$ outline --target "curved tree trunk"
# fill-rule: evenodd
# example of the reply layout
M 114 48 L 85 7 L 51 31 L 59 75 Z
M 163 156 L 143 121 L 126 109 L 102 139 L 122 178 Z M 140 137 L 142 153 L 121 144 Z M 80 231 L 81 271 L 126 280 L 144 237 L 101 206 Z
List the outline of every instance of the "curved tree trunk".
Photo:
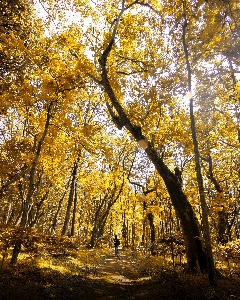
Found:
M 177 177 L 173 172 L 171 172 L 158 155 L 150 144 L 146 150 L 145 150 L 149 158 L 154 164 L 156 169 L 163 179 L 167 188 L 170 197 L 174 208 L 180 220 L 181 225 L 183 232 L 185 244 L 188 267 L 191 270 L 198 270 L 200 266 L 201 271 L 207 268 L 206 259 L 206 255 L 203 249 L 202 243 L 200 239 L 201 233 L 200 234 L 199 223 L 193 209 L 186 196 L 182 190 L 182 186 Z
M 110 41 L 99 60 L 102 72 L 102 77 L 101 82 L 97 78 L 95 82 L 101 83 L 112 105 L 119 116 L 116 116 L 108 104 L 108 110 L 114 122 L 119 128 L 126 127 L 127 129 L 139 144 L 145 151 L 158 172 L 163 179 L 167 188 L 176 212 L 180 220 L 184 236 L 186 248 L 187 260 L 189 269 L 193 271 L 199 269 L 203 270 L 207 268 L 206 257 L 200 238 L 200 233 L 199 224 L 192 207 L 188 201 L 186 196 L 183 191 L 178 178 L 165 164 L 155 148 L 150 144 L 142 133 L 141 128 L 134 125 L 129 119 L 120 103 L 116 97 L 108 78 L 107 66 L 107 59 L 113 45 L 116 32 L 121 16 L 125 9 L 123 8 L 116 21 L 112 36 Z
M 125 127 L 144 150 L 147 153 L 148 157 L 155 166 L 159 174 L 163 179 L 167 188 L 175 210 L 180 220 L 184 236 L 188 266 L 190 270 L 196 270 L 200 269 L 203 270 L 207 268 L 206 260 L 206 256 L 200 237 L 201 235 L 199 227 L 199 223 L 192 207 L 182 189 L 182 187 L 178 177 L 167 167 L 155 148 L 148 141 L 141 131 L 141 127 L 135 125 L 130 120 L 116 96 L 108 78 L 107 61 L 115 40 L 116 33 L 123 13 L 137 2 L 134 2 L 125 7 L 123 0 L 122 4 L 122 8 L 115 22 L 111 37 L 99 60 L 99 62 L 101 69 L 101 80 L 95 77 L 91 74 L 88 74 L 95 82 L 102 86 L 109 99 L 111 106 L 107 103 L 107 107 L 113 121 L 118 128 L 121 129 Z M 113 111 L 112 106 L 116 112 L 117 116 Z

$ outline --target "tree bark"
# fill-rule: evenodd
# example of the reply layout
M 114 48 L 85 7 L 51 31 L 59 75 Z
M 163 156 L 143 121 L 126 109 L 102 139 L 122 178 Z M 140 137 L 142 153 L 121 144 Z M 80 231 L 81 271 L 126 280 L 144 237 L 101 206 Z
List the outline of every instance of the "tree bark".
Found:
M 65 189 L 64 193 L 62 197 L 59 201 L 57 210 L 54 216 L 52 224 L 50 228 L 50 232 L 53 233 L 55 233 L 56 228 L 60 212 L 62 205 L 62 204 L 67 193 L 67 191 L 71 182 L 71 175 L 69 179 L 69 180 L 65 188 Z
M 97 244 L 96 243 L 97 239 L 103 235 L 105 227 L 111 208 L 113 205 L 117 200 L 115 197 L 114 201 L 109 202 L 106 209 L 102 209 L 105 203 L 105 201 L 108 201 L 108 198 L 106 197 L 105 196 L 103 202 L 102 200 L 102 205 L 99 206 L 95 213 L 94 224 L 94 226 L 91 235 L 90 246 L 93 247 Z
M 36 205 L 36 211 L 35 213 L 33 206 L 32 209 L 33 213 L 29 221 L 30 228 L 31 227 L 35 227 L 36 225 L 37 224 L 44 213 L 45 212 L 41 212 L 41 209 L 45 200 L 47 199 L 49 194 L 49 190 L 48 190 L 41 199 Z
M 234 106 L 235 110 L 235 116 L 237 125 L 237 129 L 238 141 L 240 144 L 240 116 L 239 105 L 235 104 Z M 230 72 L 232 80 L 233 85 L 233 89 L 236 90 L 236 87 L 237 81 L 235 77 L 233 65 L 231 60 L 227 55 L 228 63 L 229 61 Z M 236 96 L 237 98 L 237 95 Z M 237 101 L 236 102 L 237 104 Z
M 75 186 L 74 202 L 73 212 L 72 219 L 71 235 L 72 236 L 74 236 L 75 232 L 75 225 L 76 219 L 77 203 L 77 183 L 76 181 Z
M 200 164 L 200 158 L 197 139 L 196 134 L 195 124 L 193 112 L 193 101 L 191 98 L 190 103 L 190 114 L 192 131 L 192 135 L 194 147 L 195 159 L 196 172 L 197 176 L 198 185 L 202 214 L 203 234 L 205 242 L 207 256 L 208 268 L 209 280 L 211 284 L 214 284 L 215 280 L 215 269 L 211 242 L 210 229 L 208 219 L 208 210 L 205 198 L 203 181 Z
M 22 245 L 21 241 L 17 241 L 14 246 L 12 255 L 11 259 L 10 264 L 15 265 L 17 262 L 18 256 L 21 250 L 21 245 Z
M 50 124 L 51 115 L 51 111 L 53 103 L 54 102 L 50 102 L 50 103 L 47 110 L 47 116 L 45 125 L 43 133 L 40 140 L 39 140 L 34 160 L 33 161 L 32 166 L 30 171 L 29 184 L 26 199 L 23 203 L 22 213 L 21 217 L 20 226 L 23 227 L 27 225 L 28 218 L 28 214 L 30 209 L 31 204 L 35 186 L 35 177 L 37 166 L 38 160 L 40 156 L 44 140 L 47 134 L 48 129 Z M 13 251 L 11 260 L 10 264 L 15 264 L 17 263 L 17 259 L 21 249 L 21 241 L 18 241 L 15 245 Z
M 186 195 L 182 192 L 182 186 L 178 179 L 173 172 L 171 172 L 161 159 L 156 152 L 157 151 L 151 147 L 153 146 L 147 146 L 149 147 L 145 150 L 149 158 L 154 164 L 156 169 L 163 179 L 167 188 L 170 197 L 174 208 L 180 220 L 181 225 L 183 232 L 185 242 L 186 250 L 186 254 L 188 263 L 188 267 L 191 271 L 201 269 L 201 271 L 205 270 L 207 266 L 206 263 L 206 255 L 204 251 L 200 237 L 201 235 L 198 221 L 191 205 L 187 199 Z
M 225 244 L 226 242 L 225 233 L 227 228 L 228 222 L 228 216 L 226 212 L 224 207 L 222 207 L 222 211 L 219 211 L 218 214 L 218 242 L 222 244 Z M 213 184 L 216 190 L 219 195 L 223 193 L 223 191 L 220 185 L 217 180 L 214 176 L 213 172 L 212 159 L 210 153 L 209 153 L 207 161 L 209 165 L 209 172 L 208 177 Z
M 148 221 L 149 219 L 150 231 L 151 247 L 151 254 L 154 255 L 155 251 L 155 230 L 154 221 L 154 217 L 152 212 L 149 212 L 147 215 Z
M 108 79 L 107 64 L 107 59 L 114 42 L 115 35 L 113 34 L 110 41 L 99 60 L 102 71 L 102 78 L 101 83 L 111 102 L 111 103 L 117 112 L 121 121 L 135 139 L 137 141 L 144 141 L 145 145 L 145 151 L 158 172 L 163 179 L 167 188 L 176 212 L 179 217 L 181 224 L 184 236 L 188 266 L 189 270 L 195 270 L 200 268 L 202 270 L 206 269 L 206 258 L 200 237 L 200 233 L 199 224 L 192 207 L 188 201 L 185 194 L 183 193 L 181 184 L 176 176 L 165 164 L 152 145 L 148 142 L 146 138 L 141 132 L 141 128 L 134 125 L 129 119 L 116 97 Z
M 27 224 L 27 220 L 29 208 L 30 205 L 32 200 L 32 196 L 34 192 L 34 188 L 35 186 L 34 182 L 36 171 L 38 160 L 39 159 L 44 140 L 47 134 L 51 116 L 51 110 L 53 103 L 54 102 L 50 102 L 47 112 L 47 117 L 45 125 L 44 131 L 41 138 L 38 143 L 37 149 L 33 163 L 30 172 L 29 185 L 28 192 L 26 198 L 26 199 L 23 204 L 23 212 L 20 224 L 20 226 L 24 226 Z
M 200 163 L 200 156 L 196 131 L 195 121 L 193 109 L 193 103 L 191 87 L 192 78 L 191 69 L 189 58 L 189 54 L 186 39 L 186 31 L 188 24 L 186 16 L 186 1 L 184 0 L 183 3 L 183 31 L 182 38 L 185 57 L 186 61 L 188 81 L 188 93 L 190 101 L 190 117 L 191 123 L 192 139 L 194 148 L 195 166 L 196 172 L 200 199 L 202 214 L 203 234 L 205 242 L 209 280 L 212 285 L 215 281 L 215 269 L 211 242 L 210 229 L 208 219 L 208 210 L 205 198 L 203 180 Z
M 67 235 L 69 223 L 70 221 L 71 209 L 74 197 L 75 189 L 76 179 L 77 175 L 78 163 L 76 162 L 74 162 L 74 165 L 72 175 L 72 180 L 71 185 L 68 202 L 67 209 L 66 211 L 64 223 L 61 235 Z

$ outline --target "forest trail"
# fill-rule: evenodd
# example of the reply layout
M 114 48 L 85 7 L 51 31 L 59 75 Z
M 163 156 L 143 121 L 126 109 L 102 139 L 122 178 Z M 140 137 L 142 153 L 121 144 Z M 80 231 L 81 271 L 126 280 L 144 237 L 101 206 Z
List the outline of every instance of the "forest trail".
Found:
M 91 285 L 90 289 L 85 289 L 85 293 L 82 299 L 97 299 L 101 300 L 114 299 L 155 299 L 151 297 L 148 298 L 146 292 L 146 283 L 150 283 L 150 278 L 142 275 L 134 266 L 130 259 L 127 255 L 120 253 L 120 257 L 115 256 L 115 254 L 111 253 L 105 257 L 103 261 L 98 265 L 95 271 L 89 276 L 88 285 L 91 281 Z
M 119 258 L 114 253 L 107 255 L 104 260 L 104 261 L 101 262 L 97 268 L 96 276 L 99 278 L 104 279 L 110 282 L 119 283 L 132 283 L 136 281 L 145 281 L 151 279 L 148 277 L 143 277 L 141 273 L 134 267 L 132 262 L 130 261 L 129 257 L 124 254 L 120 254 Z
M 71 292 L 67 299 L 86 300 L 107 300 L 111 299 L 122 300 L 209 300 L 228 300 L 233 299 L 240 300 L 240 296 L 238 290 L 239 281 L 231 280 L 232 282 L 219 280 L 219 284 L 213 289 L 209 284 L 207 278 L 196 277 L 194 280 L 191 275 L 187 276 L 183 273 L 178 273 L 177 271 L 169 269 L 164 269 L 159 276 L 158 280 L 154 280 L 138 270 L 131 261 L 130 257 L 122 251 L 119 258 L 112 253 L 106 256 L 96 268 L 95 270 L 90 272 L 89 275 L 81 279 L 80 284 L 76 290 L 78 294 L 75 296 Z
M 198 300 L 240 300 L 239 286 L 240 282 L 238 278 L 219 278 L 217 284 L 214 288 L 209 285 L 207 277 L 200 276 L 196 276 L 175 270 L 172 268 L 164 268 L 160 270 L 157 278 L 153 279 L 142 273 L 137 269 L 131 261 L 130 257 L 122 251 L 119 259 L 112 253 L 105 256 L 97 266 L 79 269 L 74 272 L 60 272 L 49 267 L 40 268 L 31 264 L 27 266 L 19 264 L 13 267 L 8 267 L 0 269 L 0 300 L 111 300 Z M 63 264 L 66 259 L 71 265 L 71 259 L 63 258 Z

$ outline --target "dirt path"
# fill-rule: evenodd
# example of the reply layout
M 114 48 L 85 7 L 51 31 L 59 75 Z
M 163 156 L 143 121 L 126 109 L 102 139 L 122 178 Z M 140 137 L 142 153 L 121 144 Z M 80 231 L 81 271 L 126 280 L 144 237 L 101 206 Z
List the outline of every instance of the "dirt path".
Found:
M 125 300 L 130 300 L 139 299 L 145 300 L 149 299 L 153 300 L 158 298 L 151 297 L 147 295 L 152 283 L 150 279 L 145 277 L 136 270 L 130 260 L 126 255 L 122 254 L 119 260 L 113 253 L 106 256 L 96 268 L 87 269 L 74 274 L 68 273 L 68 274 L 55 271 L 49 268 L 39 268 L 32 266 L 27 269 L 21 270 L 20 266 L 10 269 L 0 270 L 0 300 L 106 300 L 110 299 Z M 146 289 L 146 284 L 150 287 Z
M 240 300 L 240 292 L 239 294 L 236 287 L 236 282 L 231 282 L 229 286 L 225 288 L 224 284 L 228 284 L 228 281 L 219 282 L 215 288 L 209 286 L 207 278 L 196 277 L 197 281 L 192 277 L 187 276 L 183 273 L 178 273 L 173 270 L 164 270 L 157 281 L 152 280 L 148 277 L 140 273 L 133 265 L 129 257 L 122 252 L 120 259 L 117 258 L 113 253 L 105 257 L 104 261 L 97 267 L 95 274 L 91 274 L 86 281 L 86 285 L 81 288 L 82 294 L 72 299 L 97 300 L 106 300 L 110 299 L 123 300 L 204 300 L 208 299 L 215 300 L 229 300 L 233 299 Z
M 101 300 L 114 299 L 154 299 L 147 297 L 145 288 L 147 283 L 150 283 L 150 278 L 142 275 L 141 273 L 136 270 L 130 260 L 125 254 L 121 254 L 120 258 L 116 257 L 113 253 L 105 257 L 104 261 L 100 263 L 95 272 L 88 277 L 88 284 L 91 283 L 89 289 L 84 289 L 84 292 L 81 299 Z
M 96 274 L 96 277 L 100 279 L 104 279 L 107 281 L 114 283 L 133 283 L 137 281 L 145 281 L 151 279 L 147 277 L 143 277 L 143 275 L 139 272 L 136 269 L 133 265 L 130 260 L 126 255 L 122 254 L 119 258 L 117 257 L 112 253 L 112 254 L 108 255 L 102 263 L 98 266 Z

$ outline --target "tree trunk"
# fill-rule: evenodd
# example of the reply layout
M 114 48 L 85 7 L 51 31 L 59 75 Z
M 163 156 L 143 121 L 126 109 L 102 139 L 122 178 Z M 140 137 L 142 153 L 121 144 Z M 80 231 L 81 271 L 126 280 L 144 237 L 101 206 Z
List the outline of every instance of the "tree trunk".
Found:
M 10 217 L 10 216 L 12 209 L 12 204 L 10 203 L 8 204 L 4 207 L 3 212 L 2 222 L 3 224 L 7 224 Z
M 155 149 L 151 146 L 150 144 L 146 150 L 145 150 L 149 158 L 154 164 L 156 169 L 163 179 L 167 188 L 169 194 L 174 208 L 180 221 L 183 232 L 185 242 L 187 261 L 189 270 L 193 271 L 198 270 L 200 266 L 201 272 L 207 268 L 206 257 L 200 237 L 201 235 L 197 218 L 190 203 L 188 201 L 186 196 L 182 190 L 182 186 L 175 174 L 171 172 L 158 155 Z
M 44 212 L 41 212 L 41 209 L 45 200 L 47 199 L 49 194 L 49 190 L 48 190 L 41 199 L 36 205 L 36 212 L 35 212 L 33 207 L 32 206 L 33 212 L 33 214 L 30 220 L 29 219 L 29 223 L 30 227 L 35 227 L 36 225 L 39 221 L 42 216 L 43 216 Z
M 13 220 L 15 216 L 16 210 L 15 208 L 12 208 L 9 218 L 7 221 L 7 223 L 8 225 L 12 223 L 14 223 Z
M 23 227 L 27 225 L 28 218 L 28 214 L 30 209 L 31 204 L 35 186 L 35 177 L 38 160 L 39 159 L 43 144 L 45 138 L 50 124 L 51 115 L 51 111 L 53 103 L 54 102 L 50 102 L 50 103 L 47 110 L 47 116 L 44 130 L 41 139 L 39 140 L 34 160 L 33 161 L 32 166 L 30 171 L 29 184 L 26 199 L 23 203 L 22 213 L 21 217 L 20 226 Z M 11 264 L 16 264 L 18 256 L 20 252 L 21 248 L 21 242 L 19 241 L 15 244 L 12 255 Z
M 226 242 L 225 233 L 227 228 L 228 222 L 228 216 L 226 212 L 224 207 L 222 207 L 222 211 L 219 211 L 218 214 L 218 242 L 222 244 L 225 244 Z M 207 161 L 209 165 L 209 172 L 208 177 L 213 184 L 219 196 L 223 193 L 223 191 L 219 183 L 215 177 L 214 176 L 213 172 L 212 159 L 210 154 L 209 152 Z
M 94 223 L 94 226 L 91 233 L 90 246 L 92 248 L 94 247 L 97 239 L 98 232 L 98 228 L 96 223 Z
M 110 189 L 108 194 L 106 194 L 102 199 L 100 195 L 100 199 L 101 201 L 95 213 L 93 230 L 92 231 L 90 245 L 91 247 L 95 247 L 95 243 L 99 237 L 103 235 L 106 222 L 110 212 L 111 208 L 116 202 L 119 198 L 122 192 L 124 185 L 124 173 L 122 177 L 122 182 L 119 188 L 118 189 L 116 183 L 113 184 L 113 188 L 112 188 L 111 192 Z
M 123 220 L 122 233 L 122 237 L 124 241 L 123 245 L 126 247 L 127 247 L 127 236 L 128 232 L 127 234 L 126 218 L 126 213 L 124 210 L 123 216 Z
M 109 216 L 110 210 L 112 206 L 115 202 L 112 204 L 110 203 L 105 211 L 102 210 L 102 208 L 105 200 L 106 201 L 107 201 L 107 197 L 104 197 L 101 204 L 98 208 L 95 213 L 94 224 L 91 236 L 90 245 L 92 247 L 94 247 L 96 244 L 97 239 L 102 236 L 104 232 L 104 230 L 108 216 Z
M 90 247 L 94 247 L 95 246 L 98 235 L 100 220 L 100 216 L 102 208 L 104 205 L 105 201 L 107 197 L 106 196 L 102 199 L 100 195 L 100 203 L 95 212 L 93 227 L 91 234 L 90 245 Z
M 62 205 L 62 204 L 67 193 L 67 191 L 71 182 L 71 175 L 69 179 L 69 180 L 65 188 L 65 189 L 64 193 L 62 197 L 59 201 L 57 210 L 54 216 L 52 224 L 50 228 L 50 232 L 53 233 L 55 233 L 56 228 L 60 212 Z
M 74 203 L 73 213 L 72 220 L 71 235 L 72 236 L 74 236 L 75 232 L 75 223 L 76 219 L 77 203 L 77 183 L 75 183 L 75 188 Z
M 136 126 L 131 122 L 117 98 L 110 83 L 108 78 L 107 63 L 108 56 L 112 49 L 114 42 L 117 29 L 122 15 L 126 8 L 122 8 L 115 23 L 115 26 L 110 39 L 109 43 L 103 52 L 99 60 L 102 72 L 101 77 L 101 81 L 95 79 L 96 82 L 102 85 L 111 103 L 118 115 L 113 116 L 113 112 L 108 104 L 108 110 L 114 122 L 120 130 L 124 125 L 130 133 L 139 144 L 145 151 L 158 172 L 164 181 L 176 212 L 180 219 L 185 241 L 188 266 L 190 270 L 195 270 L 200 268 L 202 270 L 206 269 L 206 258 L 200 238 L 199 224 L 192 207 L 188 201 L 177 176 L 172 172 L 170 170 L 165 164 L 155 148 L 147 140 L 141 131 L 141 127 Z
M 236 122 L 237 126 L 237 130 L 238 140 L 240 144 L 240 115 L 239 106 L 240 105 L 236 104 L 234 106 Z M 231 59 L 227 56 L 228 62 L 229 62 L 230 72 L 232 80 L 233 85 L 233 89 L 236 90 L 237 81 L 235 75 L 235 74 L 233 66 Z M 236 98 L 236 102 L 237 104 L 237 100 Z
M 69 223 L 70 221 L 71 208 L 74 196 L 75 188 L 76 178 L 77 174 L 78 164 L 77 162 L 74 162 L 74 165 L 72 175 L 72 179 L 70 191 L 69 195 L 68 204 L 66 212 L 65 219 L 62 231 L 62 235 L 67 235 Z
M 194 147 L 195 160 L 196 170 L 200 200 L 202 212 L 203 234 L 205 242 L 207 257 L 208 266 L 209 278 L 210 283 L 213 284 L 215 280 L 215 269 L 211 242 L 210 229 L 208 219 L 208 210 L 205 198 L 203 181 L 200 164 L 200 158 L 197 139 L 196 134 L 195 124 L 193 112 L 193 101 L 191 98 L 190 103 L 190 115 L 191 121 L 192 135 Z
M 13 249 L 12 255 L 11 259 L 10 264 L 15 265 L 17 262 L 18 256 L 21 250 L 21 245 L 22 245 L 21 241 L 17 241 Z
M 51 115 L 51 110 L 53 103 L 52 101 L 49 105 L 47 113 L 47 117 L 45 125 L 44 131 L 41 138 L 38 143 L 36 154 L 30 171 L 29 186 L 27 194 L 26 199 L 23 204 L 23 210 L 20 226 L 25 226 L 27 223 L 27 219 L 30 205 L 32 200 L 32 196 L 34 192 L 35 185 L 34 182 L 36 171 L 38 161 L 41 151 L 44 140 L 47 134 L 47 131 L 49 126 Z
M 225 245 L 228 240 L 228 239 L 225 235 L 228 223 L 228 219 L 227 214 L 224 207 L 222 207 L 222 211 L 219 211 L 218 214 L 218 242 L 222 244 L 223 245 Z
M 150 228 L 150 232 L 151 246 L 151 254 L 154 255 L 155 251 L 155 230 L 154 221 L 154 217 L 152 212 L 151 212 L 147 214 L 147 217 L 149 221 Z
M 200 164 L 200 157 L 196 132 L 195 122 L 193 108 L 192 89 L 191 85 L 192 79 L 191 68 L 189 58 L 188 46 L 186 40 L 186 31 L 188 24 L 186 16 L 187 13 L 186 2 L 185 0 L 183 2 L 183 32 L 182 36 L 183 46 L 186 62 L 187 69 L 188 87 L 188 94 L 190 101 L 190 114 L 192 137 L 194 149 L 195 165 L 198 185 L 202 214 L 203 234 L 205 242 L 207 261 L 209 280 L 212 285 L 215 281 L 215 269 L 211 242 L 210 229 L 208 219 L 208 210 L 205 198 L 203 181 Z

